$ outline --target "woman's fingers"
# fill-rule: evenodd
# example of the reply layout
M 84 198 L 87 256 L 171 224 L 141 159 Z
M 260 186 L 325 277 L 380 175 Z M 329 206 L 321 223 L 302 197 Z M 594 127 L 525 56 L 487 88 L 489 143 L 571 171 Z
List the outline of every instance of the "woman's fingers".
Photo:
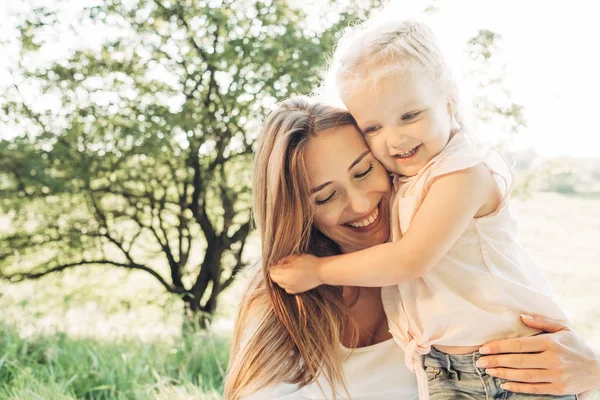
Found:
M 479 350 L 481 354 L 497 354 L 520 353 L 530 353 L 541 352 L 547 350 L 549 346 L 549 340 L 543 334 L 538 336 L 522 337 L 498 340 L 487 343 Z
M 479 368 L 492 368 L 499 367 L 510 368 L 529 369 L 533 368 L 546 369 L 548 363 L 544 356 L 539 354 L 503 354 L 499 355 L 493 355 L 479 358 L 476 364 Z
M 530 327 L 542 330 L 546 332 L 553 333 L 570 328 L 564 321 L 552 319 L 544 316 L 537 315 L 533 316 L 522 314 L 521 318 L 524 323 Z
M 551 371 L 540 369 L 521 369 L 499 368 L 487 368 L 486 373 L 491 376 L 511 381 L 523 383 L 553 383 L 556 378 L 556 374 Z

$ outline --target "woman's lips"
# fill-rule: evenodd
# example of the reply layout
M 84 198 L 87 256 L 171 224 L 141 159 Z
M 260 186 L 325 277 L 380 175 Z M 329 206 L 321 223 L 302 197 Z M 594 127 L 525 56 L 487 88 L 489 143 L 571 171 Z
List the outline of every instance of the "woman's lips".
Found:
M 383 198 L 379 203 L 377 207 L 373 212 L 372 215 L 376 210 L 377 212 L 377 216 L 374 221 L 370 224 L 366 226 L 358 227 L 352 226 L 347 223 L 343 225 L 358 232 L 369 232 L 378 228 L 380 224 L 383 217 L 382 218 L 383 211 L 382 213 L 382 208 Z M 364 219 L 368 219 L 368 216 L 367 218 Z

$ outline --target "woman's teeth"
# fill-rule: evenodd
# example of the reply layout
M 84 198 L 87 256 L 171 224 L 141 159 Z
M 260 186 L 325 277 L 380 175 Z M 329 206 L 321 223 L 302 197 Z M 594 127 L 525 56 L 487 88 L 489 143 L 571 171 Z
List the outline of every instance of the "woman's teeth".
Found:
M 369 216 L 369 217 L 357 222 L 349 223 L 347 224 L 355 228 L 359 228 L 368 226 L 375 222 L 377 218 L 379 213 L 379 209 L 377 208 L 376 208 L 373 214 Z
M 411 156 L 416 153 L 417 150 L 419 146 L 417 146 L 412 149 L 406 152 L 394 155 L 396 156 L 394 157 L 401 158 L 406 158 Z

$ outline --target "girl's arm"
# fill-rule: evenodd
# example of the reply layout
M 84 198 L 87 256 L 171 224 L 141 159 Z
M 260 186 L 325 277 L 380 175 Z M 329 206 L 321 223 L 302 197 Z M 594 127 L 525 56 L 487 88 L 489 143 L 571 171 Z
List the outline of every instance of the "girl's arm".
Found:
M 579 335 L 562 322 L 553 320 L 542 316 L 535 316 L 531 317 L 523 316 L 523 322 L 529 326 L 549 333 L 530 337 L 505 339 L 490 342 L 483 346 L 480 352 L 487 354 L 478 360 L 478 366 L 485 368 L 488 375 L 508 380 L 503 386 L 507 390 L 514 392 L 537 394 L 562 395 L 577 394 L 600 389 L 600 349 L 593 348 Z
M 322 284 L 349 286 L 377 287 L 393 285 L 420 277 L 436 264 L 447 252 L 463 233 L 471 221 L 483 209 L 495 209 L 498 203 L 498 189 L 491 174 L 484 165 L 480 164 L 474 167 L 444 175 L 435 180 L 422 204 L 411 222 L 410 228 L 399 241 L 378 245 L 364 250 L 337 256 L 322 258 L 306 255 L 286 258 L 271 270 L 271 278 L 289 293 L 300 293 Z

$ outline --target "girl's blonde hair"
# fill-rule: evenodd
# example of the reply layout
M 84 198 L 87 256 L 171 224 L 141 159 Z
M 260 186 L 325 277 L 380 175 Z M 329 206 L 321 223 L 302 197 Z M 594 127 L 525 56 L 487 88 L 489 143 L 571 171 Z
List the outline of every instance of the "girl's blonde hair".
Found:
M 309 253 L 319 256 L 340 254 L 339 247 L 313 227 L 313 207 L 309 201 L 310 189 L 304 162 L 304 149 L 309 139 L 328 129 L 356 124 L 349 112 L 302 97 L 295 97 L 279 103 L 266 119 L 255 156 L 254 183 L 254 220 L 261 238 L 262 250 L 261 269 L 254 271 L 248 292 L 244 297 L 238 310 L 225 386 L 225 399 L 236 400 L 271 385 L 286 381 L 304 386 L 314 381 L 321 375 L 333 389 L 340 382 L 346 389 L 339 357 L 340 336 L 344 332 L 350 332 L 355 344 L 357 332 L 349 317 L 340 288 L 324 285 L 295 297 L 287 294 L 269 278 L 269 269 L 284 257 L 292 254 Z
M 462 130 L 466 128 L 459 103 L 458 88 L 451 71 L 432 31 L 425 23 L 415 20 L 382 20 L 383 9 L 378 18 L 371 18 L 361 25 L 349 28 L 341 38 L 336 49 L 330 70 L 330 80 L 334 80 L 338 93 L 342 98 L 352 91 L 365 85 L 378 85 L 382 79 L 392 77 L 400 79 L 410 73 L 417 72 L 423 73 L 435 81 L 446 96 L 452 109 L 453 128 Z

